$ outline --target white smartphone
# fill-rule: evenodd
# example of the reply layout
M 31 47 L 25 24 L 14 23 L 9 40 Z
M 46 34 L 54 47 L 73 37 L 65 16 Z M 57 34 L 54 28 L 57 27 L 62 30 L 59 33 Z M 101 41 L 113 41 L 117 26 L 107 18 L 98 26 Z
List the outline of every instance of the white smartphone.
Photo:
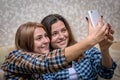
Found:
M 99 12 L 96 10 L 89 10 L 88 13 L 92 23 L 93 27 L 96 27 L 98 22 L 98 20 L 100 16 Z

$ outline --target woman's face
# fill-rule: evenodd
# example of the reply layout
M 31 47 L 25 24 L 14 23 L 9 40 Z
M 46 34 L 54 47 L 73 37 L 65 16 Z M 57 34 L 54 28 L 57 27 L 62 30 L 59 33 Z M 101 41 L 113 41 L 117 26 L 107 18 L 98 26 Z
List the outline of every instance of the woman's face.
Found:
M 57 22 L 51 25 L 51 31 L 52 35 L 51 40 L 51 44 L 53 48 L 63 48 L 67 47 L 69 40 L 69 36 L 68 31 L 65 26 L 63 22 L 59 20 Z
M 49 45 L 50 41 L 47 34 L 43 28 L 36 28 L 34 32 L 34 51 L 40 53 L 48 53 L 49 51 Z

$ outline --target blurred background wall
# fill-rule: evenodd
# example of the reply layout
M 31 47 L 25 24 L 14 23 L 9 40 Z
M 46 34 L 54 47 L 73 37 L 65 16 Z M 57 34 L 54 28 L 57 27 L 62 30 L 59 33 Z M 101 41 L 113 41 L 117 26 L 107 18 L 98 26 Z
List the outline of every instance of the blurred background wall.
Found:
M 29 21 L 33 21 L 40 22 L 43 18 L 49 14 L 53 13 L 57 13 L 60 14 L 66 18 L 70 24 L 75 37 L 77 41 L 78 41 L 84 38 L 87 34 L 87 24 L 85 18 L 88 14 L 87 11 L 93 9 L 97 9 L 100 13 L 100 14 L 104 16 L 104 20 L 112 25 L 115 31 L 115 32 L 114 36 L 116 41 L 120 41 L 120 4 L 120 0 L 0 0 L 0 46 L 13 45 L 14 43 L 14 39 L 15 33 L 18 27 L 22 24 Z

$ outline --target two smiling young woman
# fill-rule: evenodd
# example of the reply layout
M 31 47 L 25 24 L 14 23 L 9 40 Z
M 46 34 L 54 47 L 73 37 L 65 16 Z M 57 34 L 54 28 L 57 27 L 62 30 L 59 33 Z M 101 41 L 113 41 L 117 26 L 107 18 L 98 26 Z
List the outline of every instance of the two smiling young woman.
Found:
M 84 39 L 78 42 L 77 43 L 73 37 L 73 36 L 68 23 L 67 22 L 61 15 L 55 14 L 54 14 L 46 16 L 42 21 L 42 24 L 34 22 L 29 22 L 21 25 L 18 29 L 16 33 L 15 42 L 16 50 L 12 51 L 8 56 L 4 62 L 1 68 L 4 70 L 5 74 L 4 78 L 7 79 L 44 79 L 67 79 L 65 80 L 72 79 L 83 79 L 81 80 L 88 79 L 93 79 L 91 80 L 97 79 L 98 74 L 99 75 L 104 78 L 109 79 L 111 78 L 114 72 L 114 70 L 116 66 L 115 62 L 111 59 L 109 52 L 109 48 L 112 43 L 110 42 L 113 41 L 113 31 L 109 26 L 108 24 L 105 24 L 103 28 L 101 24 L 102 18 L 99 19 L 98 25 L 94 29 L 89 19 L 87 19 L 89 32 L 88 36 Z M 97 48 L 93 47 L 93 46 L 98 43 L 99 43 L 101 51 L 100 53 L 97 49 Z M 73 78 L 72 76 L 70 77 L 71 74 L 74 74 Z M 50 72 L 57 72 L 55 73 L 48 73 Z M 71 66 L 72 67 L 68 68 L 67 67 Z M 107 35 L 105 34 L 110 33 Z M 68 64 L 71 63 L 72 61 L 72 64 Z M 51 51 L 51 52 L 48 51 L 52 50 Z M 50 45 L 50 50 L 49 48 Z

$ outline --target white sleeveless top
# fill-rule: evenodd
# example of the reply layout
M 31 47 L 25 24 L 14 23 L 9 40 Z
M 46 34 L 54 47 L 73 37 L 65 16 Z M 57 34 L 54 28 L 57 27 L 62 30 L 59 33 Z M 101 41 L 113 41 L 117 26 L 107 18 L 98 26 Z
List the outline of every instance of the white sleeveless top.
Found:
M 70 68 L 69 69 L 69 80 L 78 80 L 78 77 L 76 72 L 74 68 L 72 67 Z

